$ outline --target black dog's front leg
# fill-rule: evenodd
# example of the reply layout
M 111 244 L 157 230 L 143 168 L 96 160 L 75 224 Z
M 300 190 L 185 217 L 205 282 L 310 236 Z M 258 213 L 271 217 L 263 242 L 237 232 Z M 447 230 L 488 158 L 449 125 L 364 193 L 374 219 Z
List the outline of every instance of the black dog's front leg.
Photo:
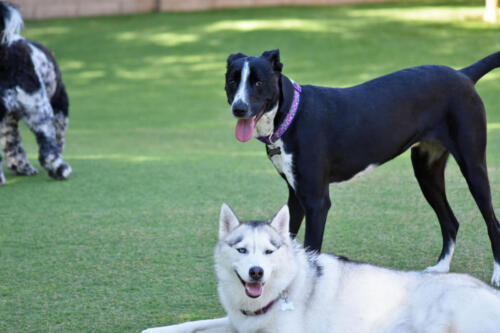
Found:
M 323 237 L 328 211 L 331 206 L 328 183 L 319 185 L 319 182 L 310 182 L 304 181 L 298 189 L 296 195 L 299 199 L 305 211 L 306 223 L 304 246 L 307 249 L 320 252 L 322 244 Z
M 296 195 L 295 190 L 288 184 L 289 193 L 288 204 L 290 215 L 290 232 L 291 236 L 295 238 L 300 228 L 302 221 L 304 217 L 304 210 L 299 200 Z
M 317 198 L 318 202 L 310 204 L 306 206 L 306 229 L 305 234 L 304 247 L 312 250 L 320 252 L 322 244 L 323 237 L 328 211 L 331 205 L 330 198 L 327 196 L 322 198 Z

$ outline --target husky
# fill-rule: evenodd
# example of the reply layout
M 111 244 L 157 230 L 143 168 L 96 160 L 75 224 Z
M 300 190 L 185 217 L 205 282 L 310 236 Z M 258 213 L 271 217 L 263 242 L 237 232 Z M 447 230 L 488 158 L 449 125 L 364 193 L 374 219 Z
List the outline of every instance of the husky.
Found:
M 294 235 L 298 232 L 304 216 L 306 224 L 304 246 L 320 252 L 328 210 L 331 206 L 328 184 L 348 181 L 394 158 L 410 148 L 414 174 L 424 196 L 437 215 L 442 230 L 443 244 L 437 265 L 428 267 L 429 271 L 448 272 L 450 265 L 459 225 L 446 197 L 444 173 L 449 155 L 453 156 L 457 162 L 487 226 L 494 258 L 492 284 L 500 287 L 500 226 L 493 208 L 486 161 L 487 130 L 485 107 L 474 85 L 487 73 L 500 66 L 500 51 L 457 71 L 447 66 L 433 65 L 419 66 L 398 71 L 352 87 L 344 88 L 321 87 L 314 85 L 300 85 L 282 73 L 283 65 L 278 49 L 264 52 L 261 56 L 248 56 L 240 52 L 228 56 L 225 88 L 232 115 L 237 119 L 235 134 L 239 141 L 246 142 L 254 136 L 265 144 L 268 157 L 287 184 L 289 192 L 288 202 L 291 218 L 290 232 Z
M 286 205 L 269 221 L 251 221 L 241 222 L 228 205 L 223 203 L 220 213 L 219 226 L 219 239 L 215 249 L 215 269 L 218 279 L 218 291 L 221 302 L 227 314 L 224 318 L 196 321 L 170 326 L 147 329 L 143 333 L 230 332 L 249 333 L 330 333 L 382 332 L 403 333 L 407 332 L 478 333 L 498 333 L 500 329 L 500 292 L 475 278 L 464 274 L 400 271 L 352 261 L 340 256 L 304 250 L 289 234 L 289 210 Z
M 72 171 L 70 165 L 62 159 L 62 155 L 65 145 L 65 135 L 69 119 L 69 101 L 60 71 L 55 60 L 54 54 L 38 42 L 28 40 L 21 36 L 20 32 L 24 25 L 20 12 L 13 6 L 0 0 L 0 142 L 3 147 L 8 168 L 15 174 L 27 176 L 36 174 L 38 170 L 31 164 L 26 155 L 18 128 L 18 121 L 23 120 L 35 136 L 39 147 L 39 162 L 47 170 L 50 177 L 60 180 L 68 178 Z M 0 186 L 6 182 L 1 166 L 2 158 L 0 153 Z

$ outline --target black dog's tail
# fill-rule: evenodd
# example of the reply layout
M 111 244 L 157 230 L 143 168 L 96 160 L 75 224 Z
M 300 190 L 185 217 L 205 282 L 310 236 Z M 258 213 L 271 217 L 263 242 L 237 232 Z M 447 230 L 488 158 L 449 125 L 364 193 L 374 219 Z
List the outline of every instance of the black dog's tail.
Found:
M 20 13 L 15 7 L 2 1 L 0 1 L 0 40 L 0 46 L 8 46 L 12 43 L 20 38 L 20 32 L 24 25 L 24 23 Z
M 490 71 L 500 66 L 500 52 L 497 52 L 486 57 L 469 66 L 462 69 L 460 71 L 471 79 L 475 83 L 482 77 Z

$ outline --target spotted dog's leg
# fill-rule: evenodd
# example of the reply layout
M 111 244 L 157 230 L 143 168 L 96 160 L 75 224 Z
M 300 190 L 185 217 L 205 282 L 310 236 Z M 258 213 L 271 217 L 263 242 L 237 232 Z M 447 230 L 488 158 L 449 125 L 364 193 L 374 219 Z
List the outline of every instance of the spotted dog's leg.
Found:
M 5 184 L 6 180 L 3 172 L 2 161 L 2 156 L 0 152 L 0 186 L 4 184 Z
M 64 151 L 65 145 L 65 133 L 68 126 L 68 117 L 64 115 L 65 114 L 58 112 L 60 113 L 55 113 L 54 118 L 54 123 L 56 134 L 56 140 L 57 144 L 61 151 L 62 152 Z
M 57 143 L 61 150 L 61 152 L 64 151 L 65 145 L 65 135 L 69 120 L 69 103 L 68 98 L 65 87 L 60 81 L 59 86 L 57 91 L 51 99 L 51 104 L 53 109 L 54 115 L 54 124 L 56 132 L 56 139 Z
M 6 179 L 3 172 L 2 163 L 2 157 L 0 153 L 0 186 L 5 184 L 6 183 Z
M 56 135 L 56 131 L 54 123 L 54 116 L 52 107 L 46 95 L 34 93 L 30 95 L 19 89 L 19 99 L 23 101 L 24 110 L 23 115 L 23 119 L 31 130 L 35 135 L 39 148 L 39 160 L 41 164 L 48 172 L 50 177 L 57 179 L 64 179 L 68 178 L 72 171 L 71 167 L 62 159 L 61 150 L 57 142 Z
M 5 155 L 6 162 L 8 167 L 14 174 L 21 175 L 32 175 L 37 174 L 37 170 L 29 161 L 26 155 L 18 129 L 18 120 L 13 114 L 7 114 L 0 125 L 0 139 Z
M 2 155 L 0 151 L 0 186 L 4 184 L 5 184 L 6 180 L 4 174 L 3 175 L 2 159 Z M 6 110 L 4 104 L 0 102 L 0 126 L 1 126 L 5 118 Z M 0 140 L 1 138 L 1 132 L 0 134 Z

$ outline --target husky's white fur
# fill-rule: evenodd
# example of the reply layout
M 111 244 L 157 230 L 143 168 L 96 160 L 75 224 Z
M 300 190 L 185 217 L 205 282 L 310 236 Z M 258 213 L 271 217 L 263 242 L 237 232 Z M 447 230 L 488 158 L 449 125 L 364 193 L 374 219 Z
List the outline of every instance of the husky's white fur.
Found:
M 352 333 L 359 332 L 425 332 L 463 332 L 500 333 L 500 293 L 479 280 L 463 274 L 448 274 L 398 271 L 350 261 L 334 255 L 308 253 L 288 235 L 289 212 L 285 205 L 270 222 L 240 222 L 230 208 L 224 203 L 220 215 L 219 241 L 215 250 L 216 272 L 219 280 L 218 289 L 221 302 L 227 313 L 227 317 L 217 319 L 189 322 L 177 325 L 148 329 L 146 333 L 231 332 L 249 333 L 340 332 Z M 255 267 L 261 268 L 262 277 L 255 279 Z

